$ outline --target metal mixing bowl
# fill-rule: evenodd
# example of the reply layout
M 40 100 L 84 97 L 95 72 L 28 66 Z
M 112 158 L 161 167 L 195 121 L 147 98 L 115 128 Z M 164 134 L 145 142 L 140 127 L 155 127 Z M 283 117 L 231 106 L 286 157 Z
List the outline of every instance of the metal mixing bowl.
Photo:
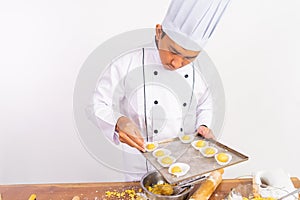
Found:
M 152 186 L 156 184 L 159 184 L 166 183 L 165 179 L 164 179 L 160 173 L 156 171 L 151 171 L 153 172 L 149 172 L 143 176 L 140 182 L 141 186 L 145 193 L 147 197 L 151 200 L 186 200 L 190 195 L 194 187 L 193 185 L 188 188 L 182 193 L 178 195 L 173 195 L 169 196 L 163 195 L 154 194 L 148 191 L 148 186 Z

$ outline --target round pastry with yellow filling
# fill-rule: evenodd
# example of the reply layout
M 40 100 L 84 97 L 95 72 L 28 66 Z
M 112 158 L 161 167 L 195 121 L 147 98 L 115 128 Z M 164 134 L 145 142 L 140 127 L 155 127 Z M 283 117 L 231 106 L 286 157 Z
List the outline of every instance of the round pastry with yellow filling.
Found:
M 194 135 L 190 134 L 191 135 L 187 135 L 183 134 L 185 135 L 180 135 L 179 138 L 181 141 L 181 142 L 185 143 L 189 143 L 193 141 L 195 137 Z
M 206 153 L 204 154 L 210 155 L 215 154 L 215 150 L 212 148 L 206 148 L 204 152 Z
M 219 150 L 214 147 L 212 147 L 208 146 L 210 147 L 201 148 L 200 150 L 201 154 L 205 157 L 213 157 L 218 151 Z
M 147 152 L 151 152 L 157 149 L 158 145 L 158 143 L 156 142 L 147 142 L 145 145 L 145 149 Z
M 166 167 L 167 167 L 174 163 L 176 160 L 173 156 L 167 155 L 165 156 L 159 157 L 157 161 L 158 161 L 161 166 Z
M 216 160 L 218 164 L 222 165 L 226 165 L 231 161 L 232 157 L 230 154 L 223 152 L 219 153 L 215 155 L 215 160 Z
M 188 164 L 184 163 L 175 163 L 171 165 L 168 170 L 169 173 L 174 175 L 178 177 L 180 176 L 184 176 L 190 169 L 190 166 Z
M 182 168 L 178 166 L 174 166 L 171 170 L 171 173 L 175 174 L 173 173 L 178 173 L 182 172 Z
M 206 142 L 203 140 L 198 140 L 195 145 L 195 146 L 200 148 L 206 146 Z
M 208 142 L 204 140 L 197 140 L 192 142 L 192 146 L 197 150 L 198 150 L 207 146 Z
M 155 149 L 157 150 L 153 151 L 152 155 L 157 158 L 168 155 L 172 154 L 171 153 L 171 151 L 167 149 L 162 148 L 158 148 L 160 149 Z

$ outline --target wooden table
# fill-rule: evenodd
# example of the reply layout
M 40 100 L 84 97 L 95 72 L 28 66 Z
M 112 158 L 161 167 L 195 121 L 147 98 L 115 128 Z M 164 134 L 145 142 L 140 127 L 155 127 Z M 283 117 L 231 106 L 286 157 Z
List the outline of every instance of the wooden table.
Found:
M 81 200 L 104 200 L 123 199 L 121 198 L 115 198 L 111 197 L 109 198 L 105 196 L 106 191 L 116 191 L 119 193 L 128 189 L 132 189 L 137 192 L 141 189 L 139 182 L 103 182 L 99 183 L 59 184 L 33 184 L 11 185 L 0 185 L 0 192 L 2 196 L 2 200 L 28 200 L 31 194 L 36 194 L 38 200 L 71 200 L 75 196 L 79 196 Z M 236 187 L 240 184 L 244 185 L 248 184 L 252 184 L 252 179 L 224 179 L 212 195 L 210 199 L 213 200 L 218 200 L 223 199 L 227 196 L 231 189 Z M 298 178 L 293 177 L 292 180 L 296 188 L 300 188 L 300 182 Z M 131 199 L 129 198 L 122 198 L 125 199 Z

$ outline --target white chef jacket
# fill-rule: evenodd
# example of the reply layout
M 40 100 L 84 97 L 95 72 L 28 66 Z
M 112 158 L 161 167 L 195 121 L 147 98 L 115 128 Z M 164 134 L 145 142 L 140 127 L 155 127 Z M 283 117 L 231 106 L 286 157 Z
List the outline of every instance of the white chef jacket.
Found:
M 172 71 L 165 69 L 161 63 L 157 47 L 151 47 L 134 49 L 121 55 L 112 61 L 99 78 L 93 98 L 93 107 L 98 126 L 107 138 L 114 143 L 123 147 L 123 152 L 125 177 L 127 181 L 139 180 L 147 171 L 153 169 L 138 150 L 127 145 L 119 142 L 117 133 L 115 131 L 115 126 L 119 117 L 125 116 L 133 120 L 140 129 L 146 141 L 157 141 L 169 138 L 177 137 L 179 133 L 194 133 L 200 125 L 210 126 L 212 119 L 213 107 L 211 93 L 201 73 L 196 66 L 192 63 L 176 70 Z

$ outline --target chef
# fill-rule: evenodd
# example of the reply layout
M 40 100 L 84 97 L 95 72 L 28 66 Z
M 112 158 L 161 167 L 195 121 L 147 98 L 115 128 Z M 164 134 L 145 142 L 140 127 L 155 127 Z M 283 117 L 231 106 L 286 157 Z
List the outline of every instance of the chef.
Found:
M 155 40 L 152 45 L 134 49 L 121 55 L 113 60 L 99 78 L 93 98 L 93 107 L 98 126 L 103 134 L 114 143 L 122 146 L 124 154 L 124 173 L 127 181 L 139 180 L 146 172 L 153 169 L 140 153 L 145 151 L 144 144 L 148 141 L 158 141 L 176 137 L 180 134 L 192 134 L 196 132 L 207 138 L 214 137 L 210 127 L 213 116 L 213 106 L 211 92 L 197 64 L 196 60 L 203 47 L 212 34 L 215 28 L 228 4 L 229 0 L 172 0 L 162 24 L 156 25 L 156 31 Z

